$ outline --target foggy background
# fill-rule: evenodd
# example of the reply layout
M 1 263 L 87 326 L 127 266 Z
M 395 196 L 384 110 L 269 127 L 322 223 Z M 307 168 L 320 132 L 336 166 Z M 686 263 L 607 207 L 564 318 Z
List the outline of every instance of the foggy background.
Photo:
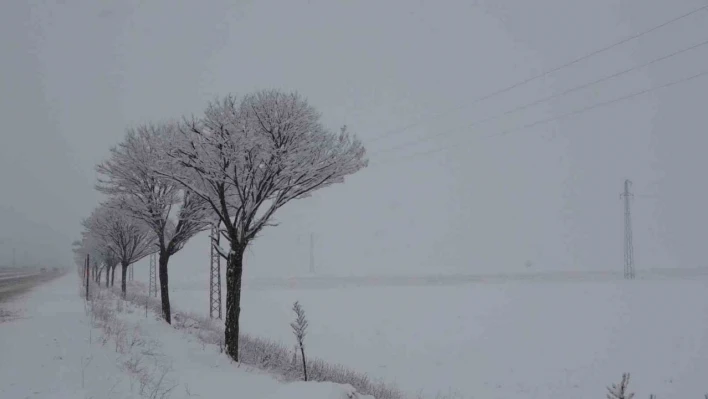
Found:
M 702 12 L 567 69 L 476 105 L 465 106 L 478 98 L 706 4 L 696 0 L 603 0 L 375 1 L 335 2 L 322 0 L 177 2 L 171 1 L 10 1 L 0 4 L 0 119 L 2 126 L 0 152 L 0 264 L 10 264 L 14 246 L 19 263 L 26 250 L 32 263 L 72 264 L 71 242 L 79 236 L 80 222 L 99 201 L 93 168 L 122 137 L 126 126 L 201 112 L 213 96 L 272 88 L 299 90 L 323 115 L 323 122 L 334 130 L 345 124 L 363 140 L 370 155 L 370 167 L 306 200 L 291 203 L 276 214 L 278 227 L 266 229 L 249 251 L 245 273 L 251 276 L 299 275 L 309 272 L 309 235 L 314 233 L 316 271 L 323 274 L 460 273 L 520 272 L 547 270 L 621 270 L 623 258 L 623 206 L 619 197 L 625 177 L 634 181 L 633 219 L 636 269 L 705 267 L 708 191 L 705 187 L 708 81 L 706 77 L 560 120 L 500 136 L 483 137 L 708 70 L 708 45 L 599 85 L 473 128 L 468 125 L 548 95 L 576 86 L 708 39 L 708 12 Z M 197 236 L 175 259 L 173 269 L 207 271 L 207 240 Z M 417 145 L 405 144 L 437 133 L 442 135 Z

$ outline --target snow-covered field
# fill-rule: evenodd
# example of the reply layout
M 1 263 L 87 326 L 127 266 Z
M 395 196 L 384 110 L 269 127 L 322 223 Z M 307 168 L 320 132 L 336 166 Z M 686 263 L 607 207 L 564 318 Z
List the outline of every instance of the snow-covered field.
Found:
M 294 342 L 288 323 L 292 320 L 291 305 L 297 299 L 303 304 L 310 321 L 310 333 L 306 340 L 309 353 L 396 383 L 405 390 L 434 397 L 438 393 L 456 393 L 465 398 L 600 398 L 605 396 L 605 387 L 620 380 L 622 372 L 631 372 L 630 386 L 641 399 L 654 392 L 659 398 L 702 398 L 708 387 L 708 279 L 695 277 L 691 279 L 669 279 L 580 281 L 476 283 L 439 287 L 355 287 L 324 289 L 246 289 L 243 296 L 242 327 L 245 331 L 289 343 Z M 174 276 L 172 300 L 175 308 L 203 313 L 208 309 L 206 290 L 196 289 L 197 281 L 179 282 L 180 276 Z
M 659 398 L 702 398 L 708 388 L 708 279 L 654 279 L 553 282 L 540 281 L 481 283 L 431 287 L 356 287 L 325 289 L 247 289 L 244 294 L 243 323 L 244 331 L 292 343 L 290 323 L 292 302 L 299 299 L 308 313 L 310 332 L 306 342 L 309 353 L 395 383 L 406 390 L 434 398 L 439 392 L 450 398 L 604 398 L 606 385 L 618 382 L 623 371 L 633 373 L 629 389 L 644 399 L 652 392 Z M 126 372 L 125 363 L 133 359 L 130 351 L 119 353 L 112 343 L 101 344 L 102 329 L 90 326 L 75 274 L 43 285 L 5 305 L 19 317 L 0 324 L 0 397 L 108 397 L 121 398 L 140 397 L 134 377 Z M 328 384 L 283 384 L 263 372 L 237 367 L 215 348 L 205 348 L 196 338 L 169 326 L 152 316 L 146 318 L 141 308 L 124 307 L 118 314 L 128 332 L 139 331 L 140 341 L 151 343 L 150 351 L 170 366 L 164 385 L 173 388 L 170 397 L 216 397 L 228 392 L 259 398 L 339 397 L 341 387 Z M 194 289 L 195 281 L 181 283 L 175 278 L 173 294 L 174 309 L 204 313 L 206 291 Z M 111 299 L 115 307 L 123 301 Z

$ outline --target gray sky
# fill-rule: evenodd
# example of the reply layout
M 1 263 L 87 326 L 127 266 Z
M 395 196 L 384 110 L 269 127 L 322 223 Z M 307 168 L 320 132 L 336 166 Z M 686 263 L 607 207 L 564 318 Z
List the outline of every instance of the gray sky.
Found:
M 528 259 L 536 270 L 621 270 L 623 226 L 620 194 L 624 177 L 632 178 L 637 193 L 653 196 L 634 200 L 636 267 L 704 267 L 708 194 L 705 184 L 708 77 L 551 123 L 492 138 L 485 136 L 700 72 L 708 67 L 708 46 L 546 104 L 469 129 L 467 125 L 515 107 L 708 39 L 708 10 L 577 65 L 474 106 L 462 107 L 475 99 L 703 5 L 699 0 L 581 0 L 377 1 L 337 2 L 322 0 L 221 1 L 10 1 L 0 4 L 0 120 L 4 121 L 0 156 L 0 240 L 11 236 L 18 247 L 41 248 L 31 253 L 39 262 L 54 258 L 70 262 L 70 243 L 79 233 L 79 224 L 100 198 L 93 190 L 94 166 L 120 138 L 128 125 L 200 112 L 213 96 L 269 88 L 297 89 L 322 112 L 325 123 L 335 129 L 345 123 L 364 140 L 371 154 L 371 167 L 338 186 L 325 189 L 312 198 L 291 204 L 277 215 L 280 226 L 265 231 L 249 253 L 247 275 L 301 274 L 307 271 L 309 232 L 315 233 L 318 271 L 331 274 L 522 271 Z M 175 259 L 175 268 L 189 268 L 205 259 L 205 239 L 199 238 Z M 446 130 L 446 136 L 386 153 L 375 152 Z M 9 261 L 11 243 L 0 244 L 0 263 Z M 439 147 L 447 148 L 437 154 L 403 157 Z M 416 123 L 412 127 L 378 140 L 391 131 Z

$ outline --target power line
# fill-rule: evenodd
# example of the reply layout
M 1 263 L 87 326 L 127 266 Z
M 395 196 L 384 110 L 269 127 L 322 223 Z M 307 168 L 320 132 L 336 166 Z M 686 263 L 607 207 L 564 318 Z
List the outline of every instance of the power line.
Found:
M 595 85 L 618 77 L 679 55 L 686 52 L 699 48 L 708 44 L 708 39 L 701 42 L 659 57 L 646 62 L 642 64 L 619 71 L 595 80 L 534 101 L 525 104 L 506 111 L 494 116 L 478 120 L 464 127 L 471 128 L 529 108 L 534 106 L 554 99 Z M 451 132 L 459 130 L 461 128 L 455 128 L 442 131 L 435 134 L 407 142 L 400 145 L 372 152 L 371 155 L 375 155 L 394 151 L 425 142 L 438 137 L 444 136 Z
M 708 70 L 658 86 L 632 93 L 618 98 L 594 104 L 563 114 L 549 118 L 540 120 L 493 134 L 481 137 L 488 138 L 504 135 L 554 121 L 583 113 L 590 110 L 606 106 L 643 95 L 658 90 L 689 81 L 703 76 L 708 75 Z M 416 157 L 430 155 L 454 147 L 452 146 L 446 146 L 435 149 L 410 155 L 392 160 L 388 162 L 381 162 L 373 165 L 373 167 L 381 166 L 395 162 L 395 163 Z
M 686 13 L 643 31 L 627 37 L 623 39 L 574 59 L 558 66 L 549 69 L 541 73 L 525 79 L 513 84 L 478 98 L 472 101 L 431 116 L 428 118 L 433 120 L 505 93 L 514 89 L 568 67 L 636 39 L 653 32 L 708 8 L 708 5 L 704 5 Z M 421 123 L 421 120 L 399 128 L 388 131 L 379 136 L 374 138 L 368 142 L 372 143 L 402 132 Z

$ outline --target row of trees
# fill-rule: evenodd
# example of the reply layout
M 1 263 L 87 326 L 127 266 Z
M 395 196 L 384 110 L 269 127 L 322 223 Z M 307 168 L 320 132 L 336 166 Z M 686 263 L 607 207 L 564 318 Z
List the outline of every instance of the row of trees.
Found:
M 99 205 L 83 223 L 82 239 L 76 242 L 75 253 L 82 258 L 88 253 L 112 275 L 117 265 L 121 264 L 121 290 L 126 295 L 126 272 L 129 265 L 152 253 L 158 253 L 159 276 L 163 318 L 171 323 L 168 276 L 169 258 L 182 249 L 190 238 L 214 225 L 228 244 L 228 250 L 217 248 L 226 262 L 226 290 L 225 349 L 229 356 L 238 361 L 238 346 L 243 256 L 248 246 L 263 228 L 271 224 L 276 211 L 292 200 L 306 197 L 316 190 L 343 181 L 344 177 L 364 168 L 368 163 L 362 143 L 344 128 L 334 133 L 322 125 L 319 113 L 298 94 L 272 90 L 262 91 L 239 98 L 231 95 L 211 102 L 200 117 L 185 118 L 180 121 L 141 125 L 127 130 L 124 140 L 112 149 L 109 158 L 97 166 L 99 178 L 96 188 L 107 196 L 107 200 Z

